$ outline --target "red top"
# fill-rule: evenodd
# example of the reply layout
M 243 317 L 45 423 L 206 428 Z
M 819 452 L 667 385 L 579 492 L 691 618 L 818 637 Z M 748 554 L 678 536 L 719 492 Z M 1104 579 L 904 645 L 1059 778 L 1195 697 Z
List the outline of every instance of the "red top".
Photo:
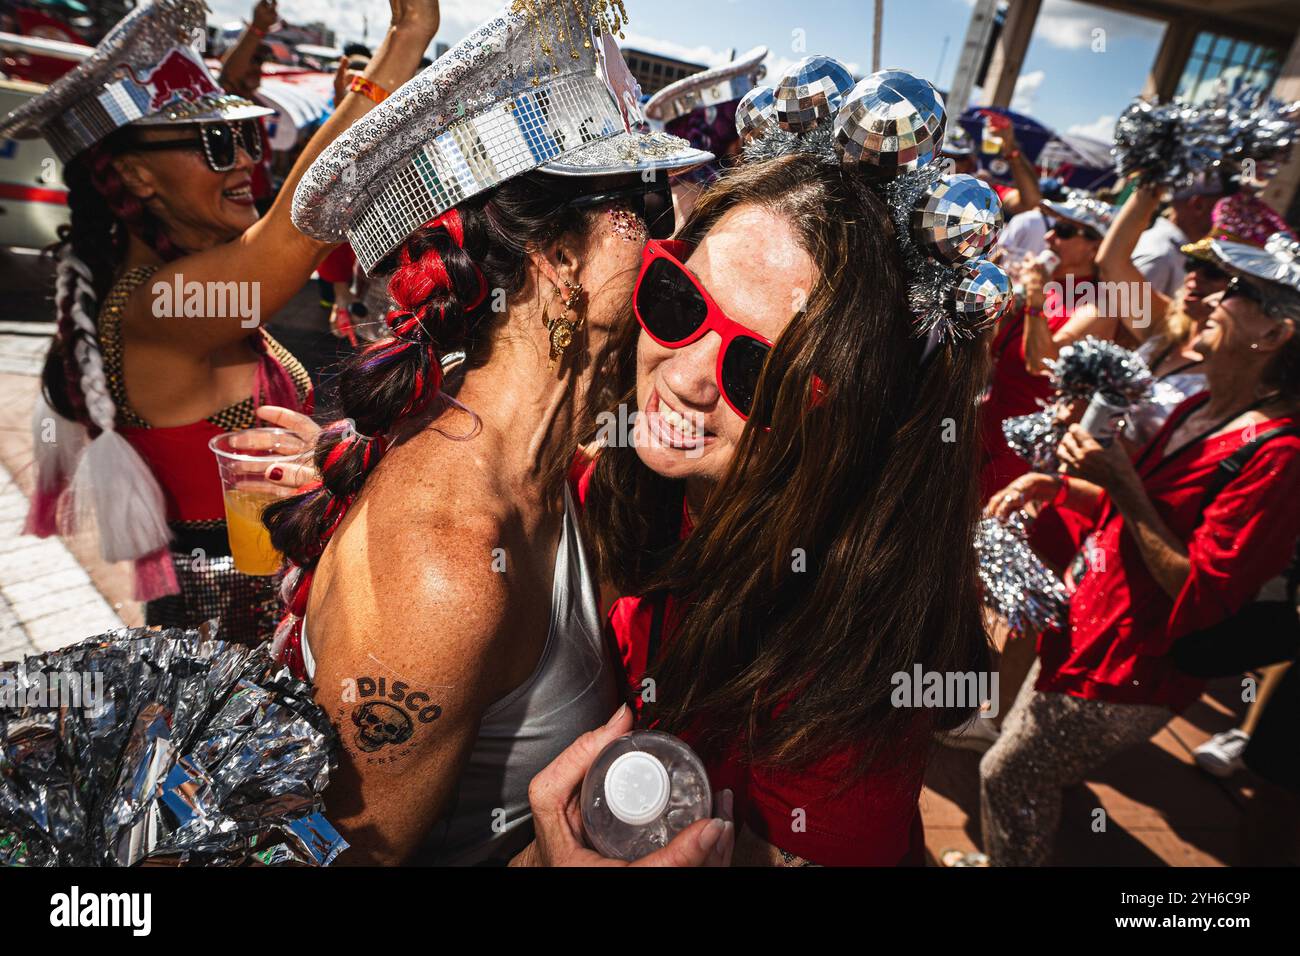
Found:
M 775 847 L 817 864 L 831 866 L 924 865 L 924 833 L 918 806 L 925 768 L 924 759 L 904 759 L 878 771 L 859 773 L 860 757 L 853 749 L 843 750 L 797 770 L 765 769 L 746 762 L 736 745 L 721 757 L 705 761 L 714 792 L 730 787 L 735 797 L 735 820 Z M 650 635 L 653 603 L 634 596 L 617 599 L 608 617 L 628 678 L 631 699 L 639 705 Z M 679 611 L 670 597 L 665 621 L 673 621 Z M 671 640 L 665 625 L 663 642 Z M 689 745 L 694 735 L 682 734 Z
M 257 360 L 251 396 L 208 417 L 182 426 L 152 427 L 131 407 L 122 370 L 123 350 L 120 326 L 120 312 L 133 290 L 152 276 L 153 267 L 140 267 L 121 277 L 111 290 L 99 317 L 99 332 L 107 383 L 117 410 L 117 432 L 132 445 L 156 477 L 163 493 L 168 523 L 222 521 L 225 515 L 222 487 L 215 458 L 207 445 L 211 438 L 224 433 L 257 425 L 256 406 L 265 403 L 280 405 L 310 414 L 313 401 L 312 383 L 306 369 L 262 327 L 252 341 Z
M 747 763 L 736 747 L 719 759 L 705 761 L 713 790 L 731 789 L 734 795 L 736 821 L 779 849 L 821 865 L 924 865 L 924 834 L 918 803 L 925 767 L 924 759 L 900 759 L 879 770 L 861 774 L 858 754 L 846 749 L 798 770 L 769 770 Z M 653 609 L 652 602 L 636 597 L 623 597 L 613 603 L 607 622 L 628 678 L 629 698 L 639 709 L 641 702 L 641 679 L 646 669 Z M 569 475 L 580 501 L 585 501 L 593 462 L 578 459 Z M 668 597 L 661 643 L 670 640 L 671 622 L 677 619 L 677 602 Z M 693 529 L 684 509 L 682 538 Z M 691 744 L 692 734 L 682 735 Z
M 321 280 L 332 283 L 339 282 L 351 282 L 356 261 L 355 254 L 349 243 L 342 243 L 331 252 L 320 264 L 317 268 L 317 274 Z
M 1300 535 L 1300 510 L 1293 499 L 1300 484 L 1300 436 L 1283 436 L 1269 441 L 1257 449 L 1241 473 L 1221 490 L 1201 515 L 1201 506 L 1218 464 L 1252 438 L 1241 429 L 1193 444 L 1164 458 L 1168 437 L 1187 414 L 1209 398 L 1203 393 L 1180 404 L 1138 460 L 1138 472 L 1159 516 L 1187 547 L 1192 570 L 1178 597 L 1172 601 L 1150 573 L 1132 536 L 1124 534 L 1124 517 L 1104 498 L 1094 524 L 1093 569 L 1084 574 L 1069 604 L 1068 631 L 1046 631 L 1038 641 L 1042 666 L 1036 689 L 1107 701 L 1165 705 L 1178 712 L 1198 698 L 1206 682 L 1178 671 L 1167 654 L 1176 638 L 1222 622 L 1249 602 L 1263 584 L 1284 570 Z M 1288 416 L 1255 426 L 1254 434 L 1297 422 Z
M 1046 375 L 1032 375 L 1027 371 L 1023 339 L 1025 311 L 1021 306 L 1004 319 L 994 337 L 991 348 L 993 362 L 990 377 L 990 387 L 980 404 L 980 424 L 982 440 L 981 480 L 981 496 L 984 501 L 1015 479 L 1029 471 L 1029 465 L 1008 446 L 1002 430 L 1003 419 L 1037 412 L 1041 407 L 1040 403 L 1049 401 L 1054 393 Z M 1058 314 L 1052 314 L 1053 310 L 1045 310 L 1048 327 L 1054 333 L 1069 321 L 1070 312 L 1063 304 Z

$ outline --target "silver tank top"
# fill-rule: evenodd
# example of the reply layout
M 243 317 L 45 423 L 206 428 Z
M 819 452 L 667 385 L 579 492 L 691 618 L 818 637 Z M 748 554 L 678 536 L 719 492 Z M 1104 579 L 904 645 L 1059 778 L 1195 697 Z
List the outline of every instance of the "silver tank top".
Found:
M 533 674 L 514 690 L 492 704 L 482 716 L 479 731 L 451 801 L 411 862 L 429 865 L 452 865 L 507 861 L 533 838 L 527 791 L 531 779 L 578 736 L 606 722 L 619 702 L 614 663 L 603 640 L 594 576 L 586 557 L 567 484 L 562 530 L 555 561 L 548 638 Z M 314 677 L 315 663 L 308 644 L 304 620 L 302 648 L 307 674 Z

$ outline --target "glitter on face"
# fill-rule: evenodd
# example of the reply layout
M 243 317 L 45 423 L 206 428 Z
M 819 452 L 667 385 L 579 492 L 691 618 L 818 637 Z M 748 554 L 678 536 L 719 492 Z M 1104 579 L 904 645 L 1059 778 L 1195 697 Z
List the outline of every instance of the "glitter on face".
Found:
M 633 242 L 644 244 L 649 238 L 648 230 L 643 218 L 639 215 L 626 203 L 619 203 L 609 206 L 607 211 L 612 231 L 624 241 Z

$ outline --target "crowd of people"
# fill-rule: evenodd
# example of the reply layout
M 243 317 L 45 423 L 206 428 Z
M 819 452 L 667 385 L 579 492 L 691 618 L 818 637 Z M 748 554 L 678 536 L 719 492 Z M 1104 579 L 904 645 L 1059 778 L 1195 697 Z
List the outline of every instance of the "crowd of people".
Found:
M 257 86 L 260 41 L 277 20 L 274 0 L 261 0 L 218 78 L 177 38 L 203 22 L 197 0 L 153 0 L 136 8 L 89 59 L 0 123 L 4 136 L 43 136 L 64 162 L 72 217 L 57 246 L 56 327 L 33 422 L 57 422 L 57 440 L 37 443 L 39 476 L 26 531 L 49 536 L 92 510 L 105 558 L 132 561 L 148 624 L 193 628 L 217 616 L 224 636 L 272 646 L 337 723 L 341 764 L 326 796 L 331 819 L 351 845 L 340 862 L 550 865 L 599 863 L 572 812 L 585 771 L 605 744 L 639 726 L 679 735 L 703 758 L 715 795 L 713 813 L 640 862 L 669 865 L 921 865 L 926 857 L 918 799 L 935 743 L 978 748 L 983 852 L 942 854 L 944 865 L 1044 865 L 1054 846 L 1063 790 L 1156 733 L 1218 677 L 1266 672 L 1244 725 L 1206 743 L 1196 760 L 1219 776 L 1246 764 L 1275 786 L 1297 788 L 1296 547 L 1300 534 L 1300 241 L 1229 170 L 1177 188 L 1136 180 L 1115 195 L 1045 194 L 1008 126 L 999 131 L 1013 184 L 991 188 L 933 86 L 898 70 L 856 81 L 835 61 L 811 57 L 776 91 L 761 85 L 764 49 L 665 88 L 641 108 L 614 44 L 622 4 L 536 0 L 512 5 L 431 64 L 423 58 L 440 25 L 438 0 L 392 0 L 392 23 L 377 48 L 349 47 L 338 64 L 334 108 L 275 188 Z M 1058 467 L 1037 471 L 1007 443 L 1002 422 L 1049 404 L 1051 362 L 1091 336 L 1137 351 L 1156 380 L 1153 400 L 1132 411 L 1114 441 L 1088 433 L 1080 401 L 1059 409 Z M 285 492 L 262 516 L 285 569 L 262 577 L 235 568 L 211 439 L 270 422 L 312 444 L 311 456 L 263 476 Z M 304 366 L 247 316 L 160 316 L 155 286 L 254 283 L 267 318 L 316 276 L 332 329 L 352 350 L 319 402 Z M 973 533 L 980 516 L 1029 516 L 1035 550 L 1070 592 L 1060 626 L 1019 633 L 984 609 Z M 1002 720 L 978 716 L 979 700 L 898 707 L 895 675 L 999 672 Z M 940 199 L 951 185 L 971 200 L 947 225 L 920 234 L 886 182 L 911 178 Z M 875 95 L 912 107 L 911 155 L 853 131 Z M 391 686 L 394 717 L 377 738 L 341 688 L 366 680 Z M 630 425 L 613 438 L 599 427 L 611 414 Z M 1104 295 L 1121 284 L 1150 295 Z

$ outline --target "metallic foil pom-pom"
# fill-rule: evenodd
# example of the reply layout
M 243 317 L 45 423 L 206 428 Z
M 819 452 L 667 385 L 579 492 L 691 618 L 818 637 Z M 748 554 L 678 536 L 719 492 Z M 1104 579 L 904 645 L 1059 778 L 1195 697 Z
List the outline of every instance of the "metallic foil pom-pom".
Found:
M 761 137 L 774 126 L 776 105 L 773 88 L 765 86 L 759 86 L 749 91 L 737 104 L 735 118 L 737 132 L 743 145 L 752 137 Z
M 1154 380 L 1144 359 L 1135 352 L 1124 348 L 1109 340 L 1088 336 L 1081 340 L 1062 347 L 1057 358 L 1044 362 L 1050 373 L 1050 383 L 1060 396 L 1068 400 L 1090 401 L 1099 392 L 1113 405 L 1132 407 L 1150 401 Z
M 971 332 L 979 331 L 997 321 L 1013 301 L 1013 293 L 1009 276 L 999 267 L 985 259 L 978 259 L 955 266 L 959 280 L 949 289 L 946 303 L 951 313 L 962 328 Z
M 983 254 L 992 247 L 1003 225 L 1001 203 L 996 193 L 988 184 L 973 176 L 958 174 L 942 178 L 924 191 L 912 211 L 911 230 L 914 240 L 933 257 L 951 263 L 967 260 Z
M 945 130 L 946 116 L 942 99 L 935 87 L 924 79 L 902 70 L 886 70 L 868 76 L 852 89 L 834 120 L 836 147 L 845 165 L 875 167 L 888 176 L 916 170 L 932 161 L 940 150 Z
M 778 81 L 774 93 L 776 118 L 781 129 L 796 134 L 807 133 L 833 116 L 854 82 L 848 70 L 836 60 L 821 55 L 808 57 L 791 67 Z
M 1067 597 L 1065 587 L 1056 575 L 1031 548 L 1028 542 L 1029 518 L 1024 512 L 1016 512 L 1004 523 L 993 517 L 982 519 L 977 526 L 975 542 L 984 603 L 1005 619 L 1015 633 L 1036 634 L 1050 627 L 1061 627 L 1066 617 Z

